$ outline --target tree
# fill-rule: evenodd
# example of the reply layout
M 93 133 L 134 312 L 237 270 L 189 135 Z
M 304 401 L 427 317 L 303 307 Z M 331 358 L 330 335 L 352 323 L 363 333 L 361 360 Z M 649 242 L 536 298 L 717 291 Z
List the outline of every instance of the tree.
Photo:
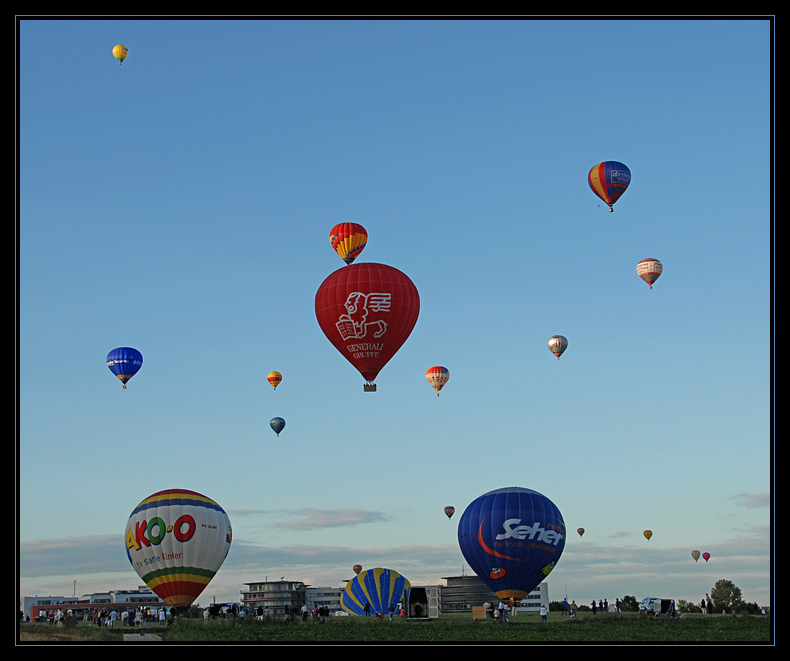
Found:
M 635 597 L 629 595 L 625 595 L 621 602 L 621 610 L 624 612 L 637 612 L 639 603 Z
M 742 595 L 741 591 L 732 581 L 724 579 L 719 579 L 711 590 L 710 596 L 712 603 L 714 613 L 725 611 L 730 613 L 739 607 L 742 602 Z

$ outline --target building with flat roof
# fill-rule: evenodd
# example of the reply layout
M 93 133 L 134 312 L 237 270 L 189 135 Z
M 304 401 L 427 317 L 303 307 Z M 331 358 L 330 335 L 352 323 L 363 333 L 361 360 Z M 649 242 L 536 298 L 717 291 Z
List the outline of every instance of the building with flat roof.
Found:
M 461 575 L 463 576 L 444 577 L 446 584 L 441 590 L 441 613 L 471 613 L 473 607 L 481 606 L 486 602 L 495 604 L 500 601 L 499 597 L 491 590 L 481 578 L 476 575 Z M 539 611 L 542 605 L 549 606 L 547 582 L 543 582 L 530 593 L 516 607 L 519 612 L 532 612 Z
M 298 612 L 307 602 L 306 598 L 307 586 L 304 582 L 281 579 L 276 581 L 260 581 L 243 583 L 247 588 L 241 590 L 241 604 L 254 611 L 260 606 L 270 611 L 272 616 L 285 616 L 287 605 L 291 613 Z
M 119 590 L 68 597 L 62 596 L 27 596 L 23 597 L 21 610 L 23 614 L 33 620 L 37 619 L 41 611 L 48 611 L 60 609 L 64 611 L 70 611 L 80 619 L 92 612 L 103 608 L 121 610 L 143 608 L 150 608 L 157 609 L 165 605 L 164 601 L 152 590 L 145 586 L 135 590 Z

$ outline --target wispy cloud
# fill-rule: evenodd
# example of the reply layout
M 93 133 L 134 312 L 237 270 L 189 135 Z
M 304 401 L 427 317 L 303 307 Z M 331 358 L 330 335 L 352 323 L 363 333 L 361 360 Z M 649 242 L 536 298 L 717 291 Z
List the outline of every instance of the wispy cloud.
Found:
M 364 524 L 388 521 L 392 519 L 380 512 L 361 510 L 342 509 L 338 510 L 323 510 L 308 508 L 290 511 L 290 515 L 298 517 L 297 519 L 276 524 L 277 528 L 292 529 L 305 529 L 346 527 Z
M 741 507 L 752 508 L 768 507 L 771 502 L 771 498 L 770 494 L 758 494 L 738 493 L 729 499 L 735 501 L 737 505 Z

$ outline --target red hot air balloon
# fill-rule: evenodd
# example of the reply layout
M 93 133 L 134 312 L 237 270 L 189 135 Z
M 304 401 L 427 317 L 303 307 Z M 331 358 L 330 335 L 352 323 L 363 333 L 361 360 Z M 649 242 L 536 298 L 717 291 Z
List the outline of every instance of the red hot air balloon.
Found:
M 452 517 L 456 509 L 452 506 L 447 506 L 444 508 L 444 512 L 448 518 Z
M 711 555 L 709 552 L 705 552 L 701 554 L 703 558 L 706 562 L 710 559 Z
M 362 565 L 359 564 L 355 564 L 353 567 L 353 572 L 354 570 L 355 574 L 359 574 L 362 570 Z
M 391 359 L 410 335 L 419 316 L 420 302 L 418 291 L 412 281 L 402 271 L 386 265 L 373 263 L 358 263 L 344 267 L 330 274 L 319 287 L 315 300 L 316 317 L 320 327 L 331 343 L 365 377 L 365 391 L 376 391 L 375 380 L 380 371 Z

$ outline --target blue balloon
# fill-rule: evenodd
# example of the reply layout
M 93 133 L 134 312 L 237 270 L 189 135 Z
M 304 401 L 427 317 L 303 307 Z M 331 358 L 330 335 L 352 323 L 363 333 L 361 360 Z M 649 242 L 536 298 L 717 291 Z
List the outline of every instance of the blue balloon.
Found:
M 107 357 L 107 364 L 112 373 L 116 375 L 121 381 L 125 390 L 126 384 L 139 370 L 143 363 L 143 358 L 141 353 L 136 349 L 129 347 L 120 347 L 110 351 Z
M 538 492 L 519 486 L 494 490 L 479 497 L 468 506 L 459 521 L 458 530 L 459 545 L 466 561 L 479 577 L 502 599 L 523 599 L 545 579 L 558 562 L 565 545 L 566 529 L 561 513 L 553 502 Z
M 393 570 L 382 568 L 375 568 L 360 572 L 356 577 L 347 583 L 345 589 L 341 594 L 340 608 L 353 615 L 374 615 L 378 613 L 387 613 L 390 605 L 396 606 L 400 602 L 407 603 L 411 586 L 409 580 Z M 369 605 L 366 613 L 365 604 Z
M 278 437 L 280 433 L 284 428 L 286 423 L 284 419 L 280 417 L 275 417 L 270 422 L 270 426 L 276 433 Z

